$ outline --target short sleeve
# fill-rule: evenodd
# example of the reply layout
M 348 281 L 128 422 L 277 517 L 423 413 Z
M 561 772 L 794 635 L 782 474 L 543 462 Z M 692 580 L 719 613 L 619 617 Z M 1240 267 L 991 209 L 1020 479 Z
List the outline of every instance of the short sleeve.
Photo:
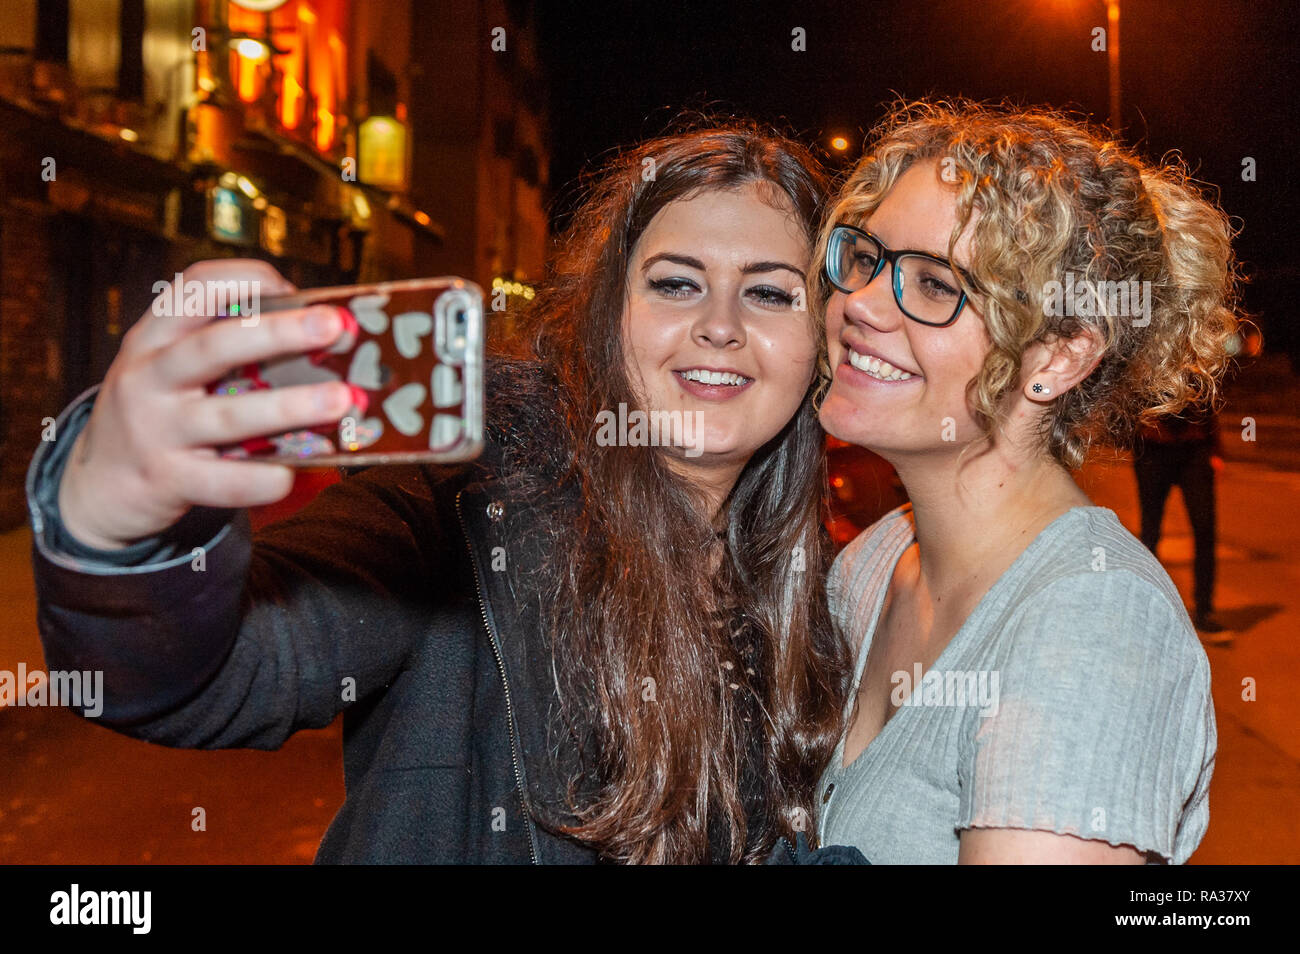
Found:
M 975 718 L 959 764 L 960 811 L 956 828 L 1007 828 L 1041 830 L 1132 846 L 1178 864 L 1187 861 L 1208 826 L 1208 787 L 1217 743 L 1207 659 L 1184 609 L 1173 606 L 1157 586 L 1133 572 L 1116 569 L 1061 577 L 1028 598 L 999 643 L 997 704 Z

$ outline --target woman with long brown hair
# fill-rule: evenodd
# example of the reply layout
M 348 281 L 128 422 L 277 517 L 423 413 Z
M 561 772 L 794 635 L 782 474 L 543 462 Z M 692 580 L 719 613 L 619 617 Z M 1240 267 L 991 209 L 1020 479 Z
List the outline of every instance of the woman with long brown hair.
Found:
M 822 432 L 810 403 L 821 338 L 803 294 L 825 184 L 813 158 L 794 142 L 746 124 L 669 135 L 620 154 L 593 180 L 537 301 L 528 357 L 490 362 L 488 446 L 481 460 L 461 467 L 377 467 L 346 478 L 294 517 L 251 537 L 240 508 L 279 499 L 290 489 L 288 471 L 272 464 L 217 460 L 211 448 L 341 417 L 350 400 L 343 384 L 304 385 L 267 396 L 208 397 L 202 386 L 236 364 L 328 345 L 340 335 L 340 315 L 312 310 L 266 315 L 257 327 L 146 315 L 128 334 L 104 383 L 63 412 L 56 442 L 37 453 L 29 478 L 42 637 L 50 666 L 105 669 L 104 723 L 137 737 L 173 746 L 275 748 L 299 728 L 324 726 L 343 711 L 348 796 L 319 850 L 317 861 L 752 861 L 811 823 L 813 787 L 837 740 L 848 653 L 830 628 L 824 600 Z M 656 447 L 603 426 L 627 411 L 678 413 L 699 428 Z M 267 294 L 288 284 L 261 262 L 200 262 L 184 280 L 260 279 Z M 207 571 L 191 572 L 192 547 L 205 547 Z

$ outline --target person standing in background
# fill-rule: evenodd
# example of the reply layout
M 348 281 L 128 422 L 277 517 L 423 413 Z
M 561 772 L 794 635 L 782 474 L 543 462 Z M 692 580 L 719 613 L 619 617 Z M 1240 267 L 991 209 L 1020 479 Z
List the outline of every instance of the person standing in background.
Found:
M 1154 555 L 1157 550 L 1167 498 L 1174 484 L 1181 489 L 1193 535 L 1194 625 L 1203 634 L 1222 634 L 1227 629 L 1214 614 L 1214 588 L 1216 572 L 1216 516 L 1215 473 L 1223 467 L 1223 452 L 1216 413 L 1211 410 L 1189 410 L 1178 416 L 1168 416 L 1140 430 L 1134 446 L 1134 461 L 1140 506 L 1141 540 Z

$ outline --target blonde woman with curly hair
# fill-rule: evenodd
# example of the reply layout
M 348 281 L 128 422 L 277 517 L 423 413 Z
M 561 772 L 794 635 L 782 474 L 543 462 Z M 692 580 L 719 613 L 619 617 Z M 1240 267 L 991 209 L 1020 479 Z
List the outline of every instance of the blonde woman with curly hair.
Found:
M 911 500 L 866 530 L 840 555 L 830 575 L 831 610 L 857 654 L 845 733 L 818 789 L 821 843 L 857 847 L 874 863 L 1184 863 L 1205 833 L 1216 738 L 1208 662 L 1175 586 L 1155 558 L 1107 508 L 1094 505 L 1071 478 L 1098 437 L 1122 443 L 1142 422 L 1215 400 L 1235 320 L 1231 230 L 1223 212 L 1201 196 L 1179 166 L 1150 166 L 1116 143 L 1057 113 L 968 104 L 902 105 L 886 122 L 846 183 L 820 238 L 813 301 L 825 309 L 831 379 L 819 413 L 828 433 L 881 455 L 894 466 Z

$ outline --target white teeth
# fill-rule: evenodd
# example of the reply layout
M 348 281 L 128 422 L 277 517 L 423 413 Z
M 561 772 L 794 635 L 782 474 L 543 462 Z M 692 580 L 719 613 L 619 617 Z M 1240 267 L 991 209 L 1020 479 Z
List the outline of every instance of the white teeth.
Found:
M 884 380 L 907 380 L 915 375 L 897 368 L 886 361 L 872 356 L 864 356 L 850 349 L 848 349 L 849 363 L 854 367 L 873 377 Z
M 732 372 L 717 372 L 700 369 L 691 369 L 679 373 L 686 379 L 709 385 L 723 385 L 738 386 L 748 383 L 750 379 Z

